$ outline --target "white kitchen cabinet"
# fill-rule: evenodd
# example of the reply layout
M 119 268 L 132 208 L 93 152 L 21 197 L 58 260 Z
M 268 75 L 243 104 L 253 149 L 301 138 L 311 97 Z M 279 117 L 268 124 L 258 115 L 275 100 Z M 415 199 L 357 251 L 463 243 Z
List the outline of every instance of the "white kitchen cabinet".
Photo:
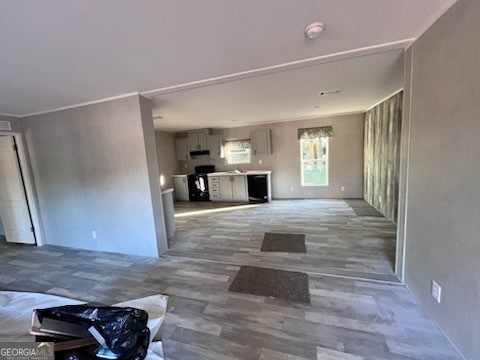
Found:
M 209 197 L 211 201 L 219 201 L 221 200 L 220 196 L 219 177 L 217 176 L 210 176 L 209 175 L 208 180 Z
M 210 158 L 213 159 L 220 159 L 222 156 L 221 151 L 222 143 L 222 139 L 221 135 L 217 135 L 216 134 L 212 135 L 208 135 L 208 148 L 210 152 Z
M 173 179 L 174 190 L 175 200 L 180 201 L 189 201 L 189 195 L 188 186 L 187 175 L 177 175 L 172 177 Z
M 210 200 L 213 201 L 249 202 L 250 200 L 255 201 L 260 195 L 262 200 L 266 196 L 267 201 L 271 201 L 271 171 L 248 171 L 246 172 L 219 172 L 208 174 L 208 184 Z M 256 183 L 252 180 L 259 175 L 266 176 L 266 184 L 263 180 L 263 186 L 266 187 L 266 194 L 262 193 L 259 187 L 260 183 Z M 251 194 L 249 194 L 249 177 L 253 177 L 251 178 L 253 185 Z
M 248 202 L 248 198 L 247 177 L 245 176 L 240 176 L 236 175 L 238 176 L 232 176 L 232 197 L 234 201 L 243 201 Z
M 202 130 L 197 130 L 188 132 L 188 143 L 189 151 L 193 151 L 206 150 L 208 149 L 208 135 L 209 137 L 208 129 L 200 129 Z
M 254 156 L 263 155 L 267 155 L 272 153 L 271 135 L 271 129 L 259 129 L 261 130 L 256 130 L 251 133 L 252 155 Z
M 219 182 L 219 197 L 218 201 L 231 201 L 248 202 L 248 198 L 247 181 L 245 175 L 227 175 L 223 176 L 218 176 Z
M 176 160 L 180 161 L 185 160 L 190 160 L 189 150 L 188 145 L 188 138 L 178 138 L 174 140 L 176 141 L 175 142 Z

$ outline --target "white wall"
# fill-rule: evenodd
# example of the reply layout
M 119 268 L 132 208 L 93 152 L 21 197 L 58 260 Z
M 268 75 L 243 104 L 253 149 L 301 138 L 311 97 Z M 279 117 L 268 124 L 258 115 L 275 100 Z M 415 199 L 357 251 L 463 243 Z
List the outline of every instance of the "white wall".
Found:
M 143 132 L 147 130 L 146 115 L 142 115 L 139 96 L 132 97 L 24 118 L 22 122 L 38 198 L 39 208 L 43 224 L 46 243 L 72 247 L 150 256 L 158 256 L 159 247 L 157 243 L 159 230 L 163 223 L 157 223 L 159 194 L 155 194 L 155 185 L 150 176 L 148 164 L 156 160 L 153 136 L 153 124 L 151 139 Z M 97 239 L 93 238 L 92 231 L 96 231 Z
M 267 128 L 272 129 L 272 145 L 273 151 L 272 155 L 252 156 L 252 164 L 240 164 L 239 168 L 249 170 L 272 170 L 272 194 L 274 198 L 363 198 L 363 136 L 364 114 L 357 114 L 298 121 L 284 122 L 252 127 L 240 127 L 213 131 L 223 135 L 224 139 L 235 139 L 249 138 L 252 130 L 260 128 Z M 306 127 L 327 126 L 332 124 L 335 136 L 329 140 L 329 186 L 321 187 L 301 187 L 300 159 L 300 146 L 297 137 L 297 129 Z M 211 160 L 206 154 L 190 161 L 180 161 L 176 172 L 185 173 L 193 172 L 195 165 L 214 164 L 219 171 L 236 169 L 236 165 L 227 165 L 224 160 Z M 341 186 L 345 186 L 345 191 L 341 192 Z M 263 164 L 258 164 L 261 159 Z
M 460 0 L 422 36 L 413 45 L 411 92 L 411 139 L 407 200 L 406 254 L 406 283 L 420 300 L 426 309 L 468 359 L 478 359 L 480 355 L 480 195 L 479 187 L 480 171 L 480 48 L 479 44 L 480 28 L 480 0 Z M 430 295 L 432 279 L 442 285 L 443 293 L 442 303 L 436 303 Z

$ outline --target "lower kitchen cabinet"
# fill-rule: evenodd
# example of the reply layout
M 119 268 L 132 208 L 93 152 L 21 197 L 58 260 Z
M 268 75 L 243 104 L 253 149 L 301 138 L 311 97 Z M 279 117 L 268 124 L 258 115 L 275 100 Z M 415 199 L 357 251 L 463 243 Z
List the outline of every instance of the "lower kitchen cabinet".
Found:
M 220 176 L 213 176 L 209 177 L 209 184 L 210 200 L 215 201 L 227 201 L 244 202 L 248 202 L 248 196 L 247 179 L 245 175 L 224 175 Z
M 186 175 L 183 175 L 179 176 L 173 176 L 172 179 L 173 177 L 174 192 L 175 200 L 180 201 L 189 201 L 189 197 L 188 184 L 187 177 Z

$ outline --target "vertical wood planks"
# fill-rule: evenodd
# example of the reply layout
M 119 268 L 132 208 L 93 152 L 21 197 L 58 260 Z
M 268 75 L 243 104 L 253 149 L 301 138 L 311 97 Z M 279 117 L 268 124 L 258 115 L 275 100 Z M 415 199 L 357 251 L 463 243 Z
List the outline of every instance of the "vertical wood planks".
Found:
M 398 182 L 400 155 L 400 137 L 402 118 L 402 112 L 403 90 L 365 113 L 364 142 L 364 197 L 366 201 L 376 208 L 385 216 L 396 223 L 397 218 L 398 196 Z

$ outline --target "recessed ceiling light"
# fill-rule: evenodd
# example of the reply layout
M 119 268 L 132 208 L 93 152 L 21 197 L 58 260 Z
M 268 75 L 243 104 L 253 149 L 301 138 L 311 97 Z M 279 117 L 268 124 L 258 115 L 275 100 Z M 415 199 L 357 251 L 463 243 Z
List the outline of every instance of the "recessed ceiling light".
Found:
M 333 89 L 329 90 L 323 90 L 318 93 L 318 96 L 322 96 L 336 94 L 341 92 L 341 89 Z
M 314 39 L 318 37 L 323 30 L 324 30 L 325 26 L 323 22 L 313 22 L 305 27 L 304 32 L 306 37 L 310 39 Z

